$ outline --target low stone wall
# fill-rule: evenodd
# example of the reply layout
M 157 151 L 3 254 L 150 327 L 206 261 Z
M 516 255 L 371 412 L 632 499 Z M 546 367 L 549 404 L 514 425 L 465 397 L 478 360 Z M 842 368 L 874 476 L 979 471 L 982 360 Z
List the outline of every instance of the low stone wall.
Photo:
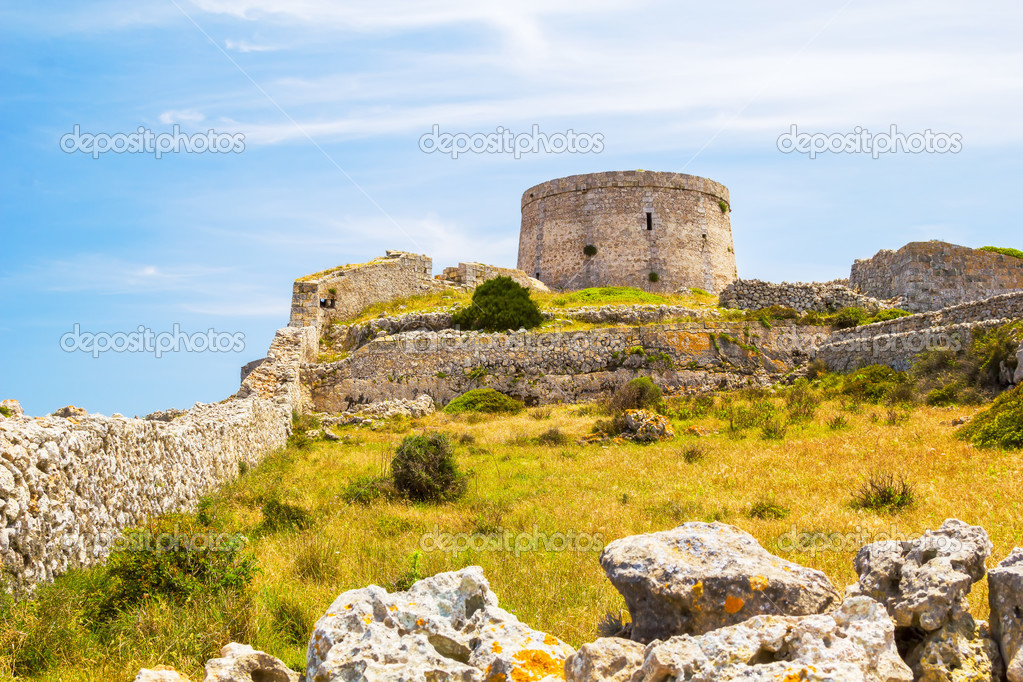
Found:
M 806 329 L 782 343 L 788 348 L 796 348 L 826 362 L 831 369 L 838 371 L 850 371 L 869 364 L 884 364 L 900 370 L 907 370 L 921 352 L 933 349 L 959 351 L 967 348 L 975 331 L 992 327 L 1023 318 L 1023 292 L 993 297 L 987 300 L 962 304 L 944 309 L 822 335 Z
M 960 303 L 984 299 L 992 296 L 1023 289 L 1023 259 L 937 241 L 910 243 L 896 251 L 882 250 L 870 259 L 857 260 L 851 268 L 850 286 L 862 293 L 879 298 L 901 298 L 900 307 L 915 312 L 932 311 Z
M 597 399 L 635 376 L 648 375 L 668 390 L 724 388 L 766 383 L 792 368 L 801 355 L 799 351 L 783 351 L 779 342 L 789 326 L 777 324 L 770 329 L 741 322 L 708 322 L 669 326 L 613 327 L 583 331 L 546 331 L 502 334 L 443 332 L 403 333 L 374 339 L 338 363 L 302 365 L 301 382 L 308 389 L 311 408 L 320 412 L 340 413 L 354 405 L 390 399 L 412 399 L 424 393 L 442 404 L 472 388 L 491 387 L 533 404 Z
M 800 312 L 812 311 L 828 312 L 847 307 L 860 307 L 874 311 L 884 308 L 894 307 L 892 304 L 861 294 L 838 282 L 822 283 L 774 283 L 754 280 L 737 280 L 728 286 L 719 296 L 719 305 L 730 308 L 756 310 L 776 305 L 795 309 Z
M 464 262 L 455 267 L 445 268 L 440 278 L 471 289 L 476 287 L 488 280 L 500 277 L 509 277 L 525 288 L 540 292 L 549 292 L 550 290 L 547 286 L 537 279 L 530 277 L 521 270 L 501 267 L 474 262 Z
M 140 524 L 154 515 L 192 509 L 204 493 L 237 477 L 241 462 L 254 466 L 268 453 L 285 445 L 291 426 L 289 406 L 272 401 L 249 399 L 197 406 L 171 421 L 89 415 L 79 418 L 45 417 L 0 417 L 0 558 L 4 571 L 13 577 L 14 588 L 28 588 L 72 568 L 88 566 L 104 559 L 122 528 Z

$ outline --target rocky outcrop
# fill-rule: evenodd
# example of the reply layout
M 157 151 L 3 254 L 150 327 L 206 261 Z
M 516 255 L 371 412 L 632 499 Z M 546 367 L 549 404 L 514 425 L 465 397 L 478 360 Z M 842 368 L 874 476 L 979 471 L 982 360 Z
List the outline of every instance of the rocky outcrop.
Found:
M 251 646 L 237 643 L 230 643 L 221 649 L 221 657 L 206 661 L 204 682 L 299 682 L 300 675 L 286 666 L 282 661 L 261 651 L 254 650 Z
M 895 646 L 893 625 L 883 607 L 871 599 L 857 597 L 846 600 L 835 613 L 798 617 L 760 616 L 697 636 L 684 635 L 652 643 L 641 652 L 635 643 L 603 639 L 581 648 L 566 664 L 566 681 L 571 682 L 594 682 L 611 679 L 632 682 L 656 682 L 672 680 L 767 682 L 790 680 L 889 682 L 912 682 L 912 672 L 899 657 Z
M 895 622 L 897 639 L 901 653 L 919 680 L 961 680 L 959 671 L 969 671 L 978 676 L 968 679 L 991 679 L 999 674 L 1002 663 L 984 622 L 976 623 L 969 612 L 966 598 L 973 584 L 985 576 L 985 559 L 991 554 L 992 545 L 984 529 L 950 518 L 936 531 L 927 530 L 920 539 L 909 541 L 886 541 L 867 545 L 858 552 L 853 563 L 860 580 L 848 588 L 847 596 L 867 596 L 883 604 Z
M 750 535 L 727 524 L 691 522 L 673 530 L 624 538 L 610 543 L 601 554 L 601 563 L 610 581 L 624 597 L 632 618 L 632 639 L 645 642 L 684 634 L 698 635 L 760 615 L 796 616 L 822 613 L 837 607 L 841 597 L 823 573 L 797 565 L 770 554 Z
M 220 657 L 208 660 L 205 665 L 203 682 L 299 682 L 300 674 L 290 669 L 280 660 L 261 651 L 254 650 L 251 646 L 232 642 L 221 648 Z M 136 677 L 134 682 L 189 682 L 189 678 L 168 666 L 157 666 L 152 669 L 142 669 Z
M 625 418 L 628 431 L 623 435 L 636 441 L 645 443 L 670 440 L 674 438 L 675 434 L 669 418 L 640 408 L 635 410 L 626 410 Z
M 14 399 L 6 399 L 0 402 L 0 419 L 25 415 L 24 411 L 18 400 Z
M 1016 548 L 1010 555 L 988 574 L 989 592 L 989 602 L 991 610 L 991 629 L 993 637 L 999 645 L 1009 682 L 1023 682 L 1023 548 Z
M 399 399 L 383 401 L 355 407 L 338 416 L 318 415 L 323 426 L 358 424 L 371 424 L 378 420 L 385 420 L 397 417 L 420 418 L 433 414 L 437 409 L 431 396 L 423 394 L 412 400 Z
M 377 681 L 432 680 L 541 680 L 561 678 L 565 659 L 575 651 L 556 637 L 532 630 L 500 607 L 480 568 L 473 566 L 456 572 L 442 573 L 415 583 L 407 592 L 389 593 L 377 586 L 342 593 L 317 622 L 308 649 L 306 678 L 308 682 L 334 682 L 369 679 Z

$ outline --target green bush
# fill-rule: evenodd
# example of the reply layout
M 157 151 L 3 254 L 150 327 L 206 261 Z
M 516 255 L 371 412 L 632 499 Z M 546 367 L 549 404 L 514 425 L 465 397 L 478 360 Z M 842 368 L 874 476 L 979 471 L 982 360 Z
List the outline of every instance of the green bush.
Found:
M 653 407 L 660 403 L 662 396 L 662 391 L 650 378 L 645 376 L 634 378 L 619 388 L 607 399 L 607 409 L 612 412 L 619 412 L 629 409 L 645 409 Z
M 648 279 L 651 283 L 655 283 L 659 281 L 659 274 L 656 272 L 650 272 L 648 275 Z
M 539 309 L 530 297 L 529 290 L 508 277 L 499 277 L 486 281 L 475 289 L 470 304 L 453 315 L 452 323 L 463 329 L 484 330 L 493 332 L 535 327 L 541 324 L 543 317 Z
M 996 253 L 1017 258 L 1023 259 L 1023 251 L 1013 248 L 988 246 L 984 246 L 979 250 Z
M 470 412 L 483 413 L 510 413 L 514 414 L 522 411 L 525 407 L 522 402 L 490 388 L 482 388 L 469 391 L 452 400 L 443 410 L 449 414 L 458 414 Z
M 958 430 L 956 434 L 960 439 L 966 440 L 979 447 L 999 447 L 1007 449 L 1023 449 L 1023 386 L 1017 386 L 997 397 L 988 408 L 978 414 L 967 424 Z
M 588 244 L 583 248 L 584 255 L 588 257 L 592 257 L 596 255 L 598 250 L 596 246 L 592 244 Z
M 243 591 L 251 582 L 257 570 L 255 560 L 240 553 L 247 540 L 240 535 L 218 534 L 183 515 L 166 515 L 154 519 L 142 526 L 124 531 L 119 548 L 110 553 L 106 567 L 107 576 L 96 615 L 103 622 L 149 597 L 163 596 L 179 604 L 199 592 Z
M 854 495 L 853 506 L 857 508 L 880 512 L 893 513 L 901 511 L 913 505 L 916 499 L 916 495 L 913 486 L 904 479 L 889 473 L 880 472 L 872 475 L 859 489 Z
M 386 477 L 367 475 L 352 478 L 341 492 L 340 496 L 342 501 L 349 504 L 367 505 L 378 499 L 390 497 L 393 491 L 390 479 Z
M 466 477 L 458 469 L 449 441 L 445 435 L 436 433 L 428 435 L 407 436 L 397 449 L 396 454 L 391 463 L 392 474 L 397 491 L 409 499 L 415 501 L 441 502 L 457 499 L 464 493 L 466 486 Z
M 800 318 L 800 314 L 796 309 L 789 307 L 777 305 L 773 305 L 766 308 L 761 309 L 754 312 L 754 316 L 758 318 L 765 317 L 770 320 L 795 320 Z
M 971 342 L 963 353 L 942 349 L 933 349 L 919 355 L 911 371 L 918 392 L 929 405 L 978 404 L 995 396 L 1004 387 L 1001 383 L 1001 367 L 1003 363 L 1011 371 L 1015 371 L 1017 364 L 1017 352 L 1023 333 L 1023 323 L 1013 322 L 996 328 L 975 330 Z
M 762 500 L 752 505 L 748 513 L 748 517 L 753 519 L 768 520 L 778 520 L 786 518 L 790 513 L 789 509 L 772 500 Z
M 568 445 L 571 441 L 570 437 L 562 432 L 556 426 L 544 432 L 538 436 L 536 440 L 539 445 L 556 446 L 563 446 Z
M 859 369 L 844 377 L 842 391 L 846 395 L 876 404 L 893 397 L 905 395 L 900 392 L 910 385 L 908 375 L 883 365 L 871 365 Z
M 3 415 L 5 417 L 11 417 L 12 413 L 12 411 L 6 406 L 0 405 L 0 415 Z
M 912 315 L 913 313 L 900 309 L 883 309 L 863 321 L 861 324 L 870 324 L 892 320 Z
M 869 317 L 867 311 L 861 308 L 855 307 L 847 307 L 827 317 L 827 321 L 830 325 L 840 329 L 856 327 L 862 324 Z

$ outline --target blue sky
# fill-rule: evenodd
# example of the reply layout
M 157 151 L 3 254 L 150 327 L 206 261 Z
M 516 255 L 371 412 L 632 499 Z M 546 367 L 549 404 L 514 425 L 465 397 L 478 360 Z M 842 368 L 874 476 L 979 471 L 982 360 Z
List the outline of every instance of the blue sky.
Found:
M 0 398 L 18 397 L 30 414 L 44 414 L 69 403 L 97 412 L 134 414 L 218 400 L 237 390 L 239 365 L 263 355 L 275 329 L 287 323 L 291 281 L 306 273 L 404 248 L 433 256 L 435 273 L 464 259 L 515 265 L 521 192 L 539 181 L 576 173 L 638 168 L 702 174 L 730 187 L 739 276 L 779 281 L 824 280 L 847 276 L 852 261 L 915 240 L 938 238 L 962 244 L 1023 247 L 1019 193 L 1023 145 L 1023 7 L 1017 2 L 884 2 L 869 0 L 762 2 L 520 1 L 161 0 L 0 3 L 0 345 Z M 778 152 L 776 139 L 794 123 L 805 132 L 931 131 L 962 135 L 962 151 L 955 154 L 828 154 L 815 158 Z M 436 124 L 443 132 L 488 133 L 498 128 L 602 134 L 601 154 L 471 154 L 453 158 L 421 152 L 418 140 Z M 58 143 L 75 125 L 92 134 L 183 131 L 245 135 L 243 153 L 105 154 L 64 153 Z M 63 352 L 59 340 L 76 325 L 90 332 L 171 331 L 241 333 L 246 341 L 242 352 L 112 353 Z

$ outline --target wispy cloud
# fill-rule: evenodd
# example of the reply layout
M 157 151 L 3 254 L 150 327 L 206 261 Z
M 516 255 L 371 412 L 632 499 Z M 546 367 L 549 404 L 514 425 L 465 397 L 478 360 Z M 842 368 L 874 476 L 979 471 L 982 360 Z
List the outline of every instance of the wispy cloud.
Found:
M 243 53 L 258 52 L 271 52 L 281 49 L 279 46 L 254 44 L 244 40 L 236 41 L 229 39 L 225 41 L 225 49 Z

